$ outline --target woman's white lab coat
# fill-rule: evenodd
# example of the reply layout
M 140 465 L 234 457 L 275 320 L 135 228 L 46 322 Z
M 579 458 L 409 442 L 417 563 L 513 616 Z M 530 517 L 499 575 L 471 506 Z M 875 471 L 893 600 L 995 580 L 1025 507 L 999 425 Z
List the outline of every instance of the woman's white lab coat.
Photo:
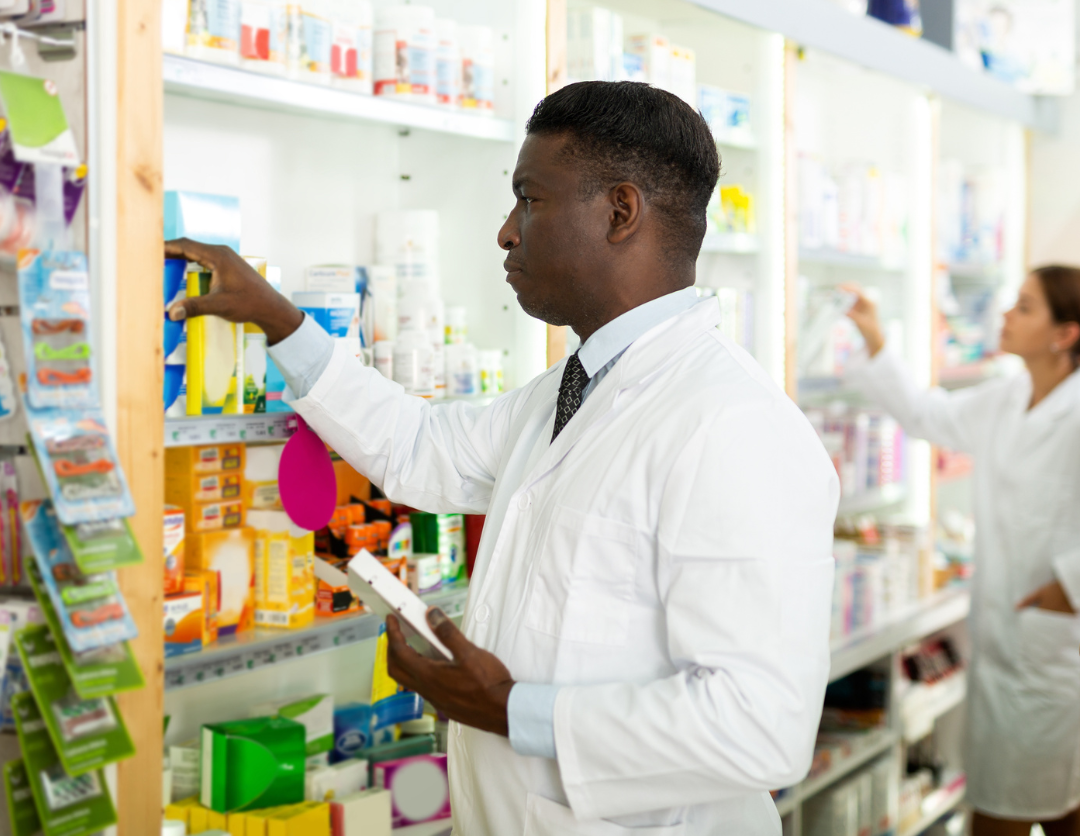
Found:
M 1037 588 L 1056 579 L 1062 582 L 1074 606 L 1080 603 L 1080 445 L 1080 373 L 1074 373 L 1030 411 L 1031 383 L 1028 373 L 955 392 L 917 390 L 898 357 L 886 349 L 850 373 L 849 378 L 895 417 L 909 434 L 972 455 L 976 543 L 971 628 L 973 655 L 969 677 L 968 739 L 966 763 L 969 800 L 981 812 L 1000 818 L 1047 820 L 1060 817 L 1080 805 L 1080 617 L 1029 608 L 1016 612 L 1016 603 Z
M 713 298 L 659 325 L 633 343 L 552 444 L 554 411 L 563 363 L 482 410 L 461 403 L 431 406 L 361 365 L 340 346 L 312 392 L 294 406 L 335 450 L 395 499 L 430 511 L 488 513 L 463 626 L 470 641 L 497 654 L 517 681 L 560 684 L 554 719 L 558 761 L 516 754 L 507 738 L 451 724 L 450 767 L 454 830 L 459 836 L 694 835 L 757 836 L 780 833 L 780 821 L 767 790 L 799 781 L 809 766 L 829 664 L 828 636 L 833 567 L 830 538 L 838 493 L 836 476 L 809 423 L 746 353 L 718 334 L 719 307 Z

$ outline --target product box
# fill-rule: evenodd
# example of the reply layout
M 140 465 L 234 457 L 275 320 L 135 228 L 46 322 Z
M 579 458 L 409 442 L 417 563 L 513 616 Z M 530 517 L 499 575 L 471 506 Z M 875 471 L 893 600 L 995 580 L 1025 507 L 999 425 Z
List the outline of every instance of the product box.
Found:
M 371 788 L 356 794 L 334 800 L 330 803 L 331 815 L 332 836 L 391 836 L 392 818 L 390 792 L 379 788 Z
M 323 836 L 330 833 L 330 808 L 328 803 L 306 802 L 275 813 L 267 818 L 267 836 Z
M 191 810 L 195 807 L 200 806 L 197 795 L 193 796 L 187 797 L 166 804 L 163 817 L 166 820 L 171 820 L 182 821 L 187 827 L 189 834 L 194 832 L 190 827 L 190 820 Z M 176 747 L 170 747 L 170 761 L 173 761 L 172 749 Z M 198 765 L 196 761 L 196 776 Z M 196 794 L 198 789 L 196 780 Z M 198 752 L 197 746 L 195 751 Z
M 206 632 L 207 619 L 204 609 L 205 603 L 201 592 L 182 593 L 164 597 L 164 645 L 166 658 L 199 651 L 210 641 Z
M 334 709 L 332 695 L 320 694 L 303 699 L 279 703 L 266 703 L 252 707 L 250 713 L 251 717 L 266 716 L 274 716 L 290 719 L 304 726 L 308 768 L 326 765 L 329 760 L 329 753 L 334 747 Z
M 201 753 L 198 738 L 181 745 L 168 746 L 168 753 L 170 765 L 173 772 L 173 783 L 172 798 L 177 804 L 198 805 L 198 795 L 200 788 L 199 774 L 201 757 Z
M 182 474 L 171 472 L 167 474 L 165 490 L 166 494 L 166 502 L 181 508 L 189 508 L 195 503 L 218 502 L 240 499 L 242 490 L 242 476 L 240 472 L 233 471 L 220 473 L 194 473 Z
M 398 827 L 420 823 L 450 816 L 450 798 L 447 774 L 447 755 L 441 754 L 422 755 L 376 764 L 373 769 L 375 786 L 387 790 L 391 795 L 392 825 Z
M 199 593 L 203 597 L 204 633 L 204 645 L 216 642 L 218 638 L 218 616 L 221 598 L 221 577 L 220 572 L 213 570 L 190 569 L 186 571 L 184 579 L 184 593 Z
M 304 285 L 305 291 L 311 293 L 350 294 L 362 292 L 363 287 L 366 283 L 366 277 L 362 268 L 351 265 L 321 265 L 306 268 L 304 272 Z
M 240 198 L 184 191 L 166 191 L 164 197 L 164 239 L 169 240 L 185 237 L 209 244 L 227 245 L 239 253 L 241 232 Z
M 258 809 L 270 806 L 302 802 L 304 794 L 304 763 L 306 756 L 305 729 L 300 723 L 282 717 L 266 717 L 204 726 L 201 734 L 202 746 L 202 763 L 200 799 L 203 805 L 222 813 Z
M 245 465 L 246 451 L 244 444 L 222 444 L 194 447 L 189 446 L 166 448 L 166 481 L 173 479 L 181 480 L 189 478 L 191 474 L 234 473 L 243 473 Z
M 354 794 L 367 788 L 369 776 L 369 765 L 365 759 L 349 759 L 333 765 L 308 770 L 305 779 L 305 791 L 307 800 L 327 802 Z
M 292 301 L 301 310 L 312 317 L 327 333 L 334 337 L 358 338 L 360 334 L 360 296 L 356 293 L 294 292 Z
M 244 509 L 242 501 L 238 498 L 233 500 L 193 503 L 186 508 L 185 520 L 189 532 L 211 532 L 227 529 L 235 529 L 244 525 Z
M 339 706 L 334 710 L 333 727 L 334 739 L 331 760 L 336 763 L 345 762 L 355 758 L 372 744 L 372 709 L 369 704 L 357 702 Z M 410 752 L 407 754 L 417 754 L 420 752 Z M 393 755 L 398 758 L 403 755 Z
M 243 410 L 245 414 L 266 413 L 267 370 L 268 360 L 266 335 L 259 327 L 251 323 L 246 323 L 242 326 L 238 326 L 238 338 L 241 342 L 242 368 L 238 381 L 242 394 Z M 246 255 L 245 260 L 262 278 L 266 279 L 269 267 L 265 258 Z M 244 3 L 245 7 L 262 5 L 255 3 Z M 280 7 L 267 6 L 264 8 L 276 10 Z M 280 16 L 284 19 L 286 15 L 283 10 Z
M 184 562 L 184 543 L 185 525 L 183 509 L 172 505 L 166 505 L 164 512 L 164 594 L 169 595 L 178 593 L 183 591 Z
M 245 506 L 249 510 L 282 510 L 280 491 L 278 483 L 278 472 L 281 456 L 284 449 L 284 444 L 268 444 L 266 445 L 252 445 L 247 448 L 241 495 Z
M 236 528 L 217 531 L 189 534 L 187 541 L 186 562 L 189 569 L 211 570 L 218 573 L 220 579 L 219 596 L 218 627 L 219 637 L 251 629 L 254 623 L 254 599 L 253 590 L 255 533 L 249 528 Z
M 243 327 L 216 316 L 204 316 L 187 319 L 187 377 L 186 402 L 187 414 L 192 416 L 216 414 L 244 414 L 243 393 L 244 370 L 243 365 L 244 337 Z M 186 285 L 188 299 L 208 294 L 211 288 L 212 274 L 196 265 L 190 265 Z
M 249 511 L 248 518 L 249 526 L 255 533 L 255 622 L 257 626 L 295 628 L 310 624 L 315 617 L 314 536 L 312 532 L 296 527 L 284 511 Z

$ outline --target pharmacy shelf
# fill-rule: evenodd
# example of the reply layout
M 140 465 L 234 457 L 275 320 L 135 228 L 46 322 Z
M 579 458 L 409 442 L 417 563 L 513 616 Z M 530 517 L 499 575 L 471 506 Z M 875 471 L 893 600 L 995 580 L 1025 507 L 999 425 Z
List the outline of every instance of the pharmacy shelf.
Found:
M 946 589 L 906 610 L 882 625 L 858 632 L 833 644 L 831 656 L 830 682 L 837 680 L 876 661 L 905 645 L 950 626 L 966 618 L 970 610 L 970 592 L 963 586 Z
M 797 806 L 866 764 L 891 750 L 899 740 L 899 736 L 895 731 L 883 729 L 868 734 L 867 738 L 857 750 L 821 774 L 805 781 L 795 787 L 792 793 L 779 800 L 776 804 L 778 813 L 782 816 L 792 813 Z
M 297 430 L 297 416 L 292 412 L 241 415 L 221 415 L 165 419 L 165 448 L 196 445 L 231 442 L 252 442 L 285 440 Z
M 799 253 L 800 264 L 816 265 L 841 268 L 854 271 L 871 272 L 903 272 L 908 268 L 904 262 L 883 259 L 879 257 L 829 249 L 800 248 Z
M 354 643 L 376 637 L 382 620 L 372 613 L 364 612 L 358 614 L 316 619 L 311 626 L 295 630 L 257 629 L 222 639 L 199 652 L 165 659 L 165 690 L 169 691 L 203 684 L 245 674 L 272 665 L 341 648 Z M 468 583 L 458 583 L 424 596 L 423 600 L 430 606 L 439 606 L 450 618 L 463 615 L 468 594 Z
M 714 135 L 715 143 L 722 149 L 730 149 L 756 151 L 758 148 L 758 144 L 755 138 L 741 134 L 734 134 L 728 134 Z
M 931 685 L 916 684 L 901 698 L 899 711 L 904 742 L 909 743 L 918 741 L 931 732 L 937 719 L 962 703 L 967 694 L 967 681 L 966 672 L 959 671 Z
M 778 32 L 802 46 L 818 49 L 855 64 L 884 74 L 982 111 L 1051 133 L 1057 125 L 1057 104 L 1048 98 L 1028 95 L 985 72 L 969 67 L 952 52 L 923 39 L 912 38 L 895 28 L 873 18 L 851 14 L 830 0 L 692 0 L 696 5 L 768 31 Z
M 707 253 L 752 254 L 759 252 L 760 247 L 759 240 L 756 235 L 745 233 L 717 233 L 705 235 L 700 252 Z
M 918 836 L 943 817 L 955 809 L 964 799 L 966 788 L 966 776 L 961 774 L 945 786 L 926 797 L 923 801 L 921 807 L 922 812 L 918 820 L 909 826 L 899 831 L 899 836 Z
M 857 493 L 847 497 L 841 496 L 837 512 L 838 516 L 867 513 L 896 504 L 904 500 L 906 496 L 906 487 L 902 484 L 891 484 Z
M 977 262 L 953 262 L 946 265 L 946 269 L 951 278 L 966 281 L 976 281 L 982 283 L 996 283 L 1002 279 L 1002 264 L 994 262 L 983 263 Z
M 944 368 L 939 371 L 938 384 L 945 389 L 956 389 L 980 384 L 995 377 L 1000 373 L 996 362 L 991 359 L 960 366 Z
M 306 83 L 225 65 L 214 64 L 174 55 L 165 55 L 163 63 L 164 90 L 169 93 L 269 110 L 311 114 L 447 133 L 480 139 L 510 142 L 515 138 L 514 126 L 511 121 L 344 91 L 331 86 Z

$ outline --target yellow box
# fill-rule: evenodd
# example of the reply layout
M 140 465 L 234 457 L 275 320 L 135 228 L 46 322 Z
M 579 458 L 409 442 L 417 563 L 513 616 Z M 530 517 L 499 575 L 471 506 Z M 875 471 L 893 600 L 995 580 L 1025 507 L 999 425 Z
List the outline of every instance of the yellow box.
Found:
M 203 599 L 203 612 L 205 628 L 205 643 L 212 643 L 218 640 L 218 611 L 220 604 L 220 575 L 218 571 L 198 569 L 187 570 L 184 579 L 184 591 L 188 593 L 199 593 Z
M 210 810 L 200 805 L 197 805 L 190 808 L 189 827 L 189 834 L 199 834 L 209 829 L 209 818 Z
M 249 511 L 249 527 L 255 531 L 255 626 L 279 627 L 292 629 L 310 624 L 314 620 L 316 584 L 314 574 L 314 533 L 294 526 L 284 511 Z
M 219 607 L 217 617 L 218 635 L 223 636 L 251 629 L 254 623 L 254 599 L 253 590 L 255 533 L 248 527 L 192 534 L 187 539 L 186 562 L 189 569 L 201 569 L 219 573 Z
M 209 532 L 242 527 L 244 523 L 244 508 L 240 499 L 219 502 L 194 503 L 185 508 L 185 521 L 188 533 Z
M 242 474 L 237 471 L 210 473 L 194 473 L 189 471 L 171 470 L 166 473 L 165 490 L 166 502 L 186 509 L 195 503 L 241 500 Z
M 243 414 L 243 328 L 215 315 L 191 318 L 187 324 L 187 415 L 220 414 Z M 205 295 L 210 292 L 212 273 L 195 268 L 187 273 L 186 296 L 190 298 Z
M 212 640 L 207 634 L 206 627 L 205 600 L 199 591 L 181 593 L 164 597 L 163 604 L 164 644 L 166 657 L 198 651 Z
M 208 810 L 208 827 L 212 830 L 225 830 L 227 827 L 227 815 L 212 810 Z
M 164 510 L 163 530 L 164 558 L 164 595 L 179 593 L 183 591 L 184 565 L 184 553 L 185 515 L 182 509 L 168 504 Z
M 193 807 L 200 806 L 197 795 L 166 805 L 163 818 L 184 821 L 190 833 L 190 815 Z
M 166 449 L 166 480 L 171 473 L 185 474 L 198 473 L 243 472 L 245 461 L 245 445 L 237 443 L 213 445 L 173 447 Z
M 268 817 L 267 836 L 330 836 L 330 808 L 327 802 L 306 802 L 296 805 L 293 809 Z
M 247 827 L 248 815 L 245 813 L 229 813 L 227 817 L 227 830 L 230 836 L 247 836 Z
M 280 460 L 284 445 L 253 445 L 247 449 L 243 483 L 242 496 L 246 510 L 282 510 L 278 480 L 278 472 Z

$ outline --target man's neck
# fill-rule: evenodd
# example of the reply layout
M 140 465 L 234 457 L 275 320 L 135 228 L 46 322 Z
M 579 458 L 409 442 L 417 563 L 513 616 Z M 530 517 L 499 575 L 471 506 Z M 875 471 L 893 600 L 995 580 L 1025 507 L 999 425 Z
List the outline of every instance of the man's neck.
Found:
M 594 311 L 578 323 L 569 323 L 570 327 L 578 337 L 582 344 L 597 331 L 624 314 L 642 305 L 683 289 L 693 286 L 694 280 L 692 276 L 687 284 L 675 284 L 634 295 L 628 298 L 614 299 L 601 312 Z

